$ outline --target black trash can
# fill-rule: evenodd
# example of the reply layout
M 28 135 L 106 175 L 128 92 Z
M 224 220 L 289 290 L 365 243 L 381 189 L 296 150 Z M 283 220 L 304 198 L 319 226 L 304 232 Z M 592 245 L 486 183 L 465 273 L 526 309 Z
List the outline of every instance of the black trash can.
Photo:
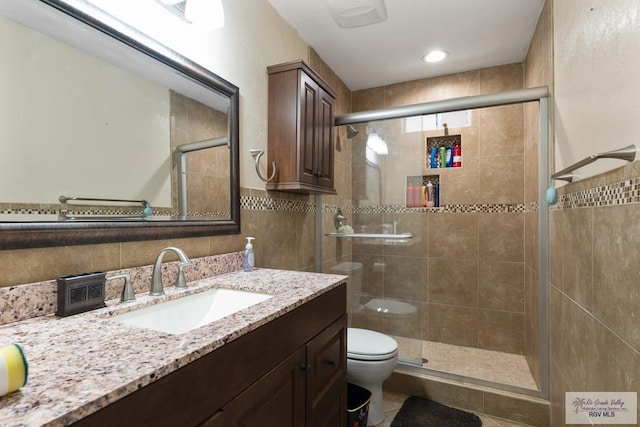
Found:
M 347 403 L 348 414 L 347 415 L 348 420 L 347 427 L 366 427 L 367 423 L 368 413 L 371 396 L 371 392 L 368 390 L 355 384 L 348 383 Z

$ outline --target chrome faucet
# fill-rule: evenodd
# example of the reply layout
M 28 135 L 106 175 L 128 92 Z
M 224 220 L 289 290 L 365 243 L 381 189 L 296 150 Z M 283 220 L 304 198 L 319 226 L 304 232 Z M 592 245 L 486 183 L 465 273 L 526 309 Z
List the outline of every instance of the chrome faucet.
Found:
M 186 288 L 186 281 L 183 269 L 186 266 L 191 265 L 191 261 L 184 251 L 176 247 L 167 247 L 160 251 L 155 262 L 152 274 L 152 280 L 149 295 L 152 296 L 159 296 L 164 294 L 162 279 L 162 270 L 161 266 L 163 257 L 166 252 L 172 251 L 179 257 L 180 261 L 178 265 L 178 277 L 175 283 L 175 288 Z

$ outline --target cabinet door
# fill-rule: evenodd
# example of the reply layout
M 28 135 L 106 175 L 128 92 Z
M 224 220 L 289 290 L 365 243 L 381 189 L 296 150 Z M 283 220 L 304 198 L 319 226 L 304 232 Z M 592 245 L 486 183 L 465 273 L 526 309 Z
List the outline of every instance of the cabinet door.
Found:
M 324 187 L 334 189 L 334 128 L 333 97 L 319 87 L 318 108 L 316 147 L 316 159 L 317 185 Z
M 298 149 L 299 181 L 315 185 L 317 181 L 318 168 L 317 161 L 317 129 L 316 129 L 318 117 L 319 91 L 318 85 L 308 76 L 304 72 L 300 71 L 300 89 L 299 112 L 299 144 Z
M 267 426 L 290 427 L 297 427 L 305 425 L 305 376 L 303 370 L 306 365 L 305 348 L 303 347 L 290 356 L 283 362 L 235 398 L 223 408 L 225 427 L 263 427 Z M 219 387 L 225 387 L 221 383 Z
M 347 318 L 345 314 L 341 319 L 335 322 L 307 344 L 307 361 L 309 368 L 307 379 L 307 427 L 336 427 L 345 425 L 347 416 L 346 399 L 346 326 Z

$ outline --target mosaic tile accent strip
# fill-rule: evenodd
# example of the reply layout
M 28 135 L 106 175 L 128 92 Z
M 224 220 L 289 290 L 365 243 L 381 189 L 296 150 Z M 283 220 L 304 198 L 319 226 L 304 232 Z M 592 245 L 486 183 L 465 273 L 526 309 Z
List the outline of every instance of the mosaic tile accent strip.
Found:
M 354 207 L 347 212 L 354 214 L 374 214 L 397 213 L 524 213 L 526 209 L 524 204 L 473 204 L 471 205 L 446 205 L 435 208 L 410 208 L 403 205 L 383 205 Z
M 537 202 L 534 207 L 517 204 L 500 204 L 448 205 L 437 208 L 411 208 L 401 205 L 382 205 L 354 207 L 350 205 L 343 206 L 323 204 L 322 208 L 323 212 L 334 212 L 339 206 L 344 212 L 355 213 L 400 213 L 423 212 L 448 212 L 467 213 L 471 212 L 496 213 L 526 212 L 537 209 Z M 0 208 L 0 215 L 59 215 L 63 214 L 69 216 L 141 216 L 141 210 L 109 209 L 91 209 L 61 210 L 54 208 L 20 208 L 4 206 Z M 260 210 L 311 213 L 316 212 L 316 207 L 313 202 L 305 201 L 300 201 L 253 196 L 241 196 L 240 203 L 241 210 Z M 230 218 L 230 212 L 190 212 L 186 215 L 191 218 L 203 218 L 226 219 Z M 154 211 L 154 216 L 170 217 L 177 216 L 177 212 L 167 209 L 159 209 Z
M 38 218 L 42 220 L 51 220 L 70 221 L 75 219 L 82 220 L 90 220 L 94 217 L 101 217 L 98 219 L 123 219 L 123 217 L 134 219 L 143 219 L 143 213 L 141 209 L 89 207 L 69 209 L 68 207 L 63 208 L 49 207 L 0 206 L 0 215 L 9 215 L 16 216 L 16 220 L 21 220 L 17 216 L 26 215 L 49 215 L 53 218 Z M 230 212 L 214 212 L 187 212 L 187 217 L 191 218 L 220 219 L 229 219 L 231 216 Z M 154 208 L 153 217 L 175 217 L 180 216 L 178 212 L 174 210 L 165 208 Z
M 264 210 L 275 211 L 298 212 L 313 212 L 317 211 L 314 202 L 279 199 L 275 199 L 266 197 L 248 196 L 241 196 L 240 203 L 241 209 L 248 210 Z
M 525 213 L 529 213 L 536 212 L 539 210 L 539 204 L 536 200 L 536 202 L 529 202 L 525 204 Z
M 529 209 L 537 210 L 537 202 L 532 208 L 523 204 L 494 204 L 452 205 L 443 206 L 436 208 L 409 208 L 403 205 L 380 205 L 355 207 L 351 205 L 343 205 L 323 204 L 321 208 L 323 213 L 334 213 L 339 207 L 345 213 L 354 214 L 397 213 L 413 213 L 420 212 L 427 213 L 431 212 L 436 213 L 449 213 L 453 212 L 460 213 L 520 213 L 525 212 Z M 241 209 L 250 210 L 269 210 L 295 212 L 316 212 L 316 206 L 311 202 L 305 202 L 250 196 L 243 196 L 241 199 Z
M 640 203 L 640 177 L 636 177 L 631 179 L 574 192 L 570 192 L 565 194 L 558 194 L 558 203 L 550 208 L 553 210 L 562 210 L 589 207 L 596 207 L 620 205 L 633 204 Z

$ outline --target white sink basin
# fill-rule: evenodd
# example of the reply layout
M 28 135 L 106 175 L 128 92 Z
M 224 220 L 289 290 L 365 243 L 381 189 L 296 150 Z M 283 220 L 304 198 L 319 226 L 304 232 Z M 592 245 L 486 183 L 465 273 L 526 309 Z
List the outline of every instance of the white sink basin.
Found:
M 215 288 L 200 293 L 194 294 L 114 316 L 110 318 L 121 323 L 145 328 L 176 335 L 191 331 L 236 312 L 269 299 L 272 295 L 246 291 L 219 288 Z

